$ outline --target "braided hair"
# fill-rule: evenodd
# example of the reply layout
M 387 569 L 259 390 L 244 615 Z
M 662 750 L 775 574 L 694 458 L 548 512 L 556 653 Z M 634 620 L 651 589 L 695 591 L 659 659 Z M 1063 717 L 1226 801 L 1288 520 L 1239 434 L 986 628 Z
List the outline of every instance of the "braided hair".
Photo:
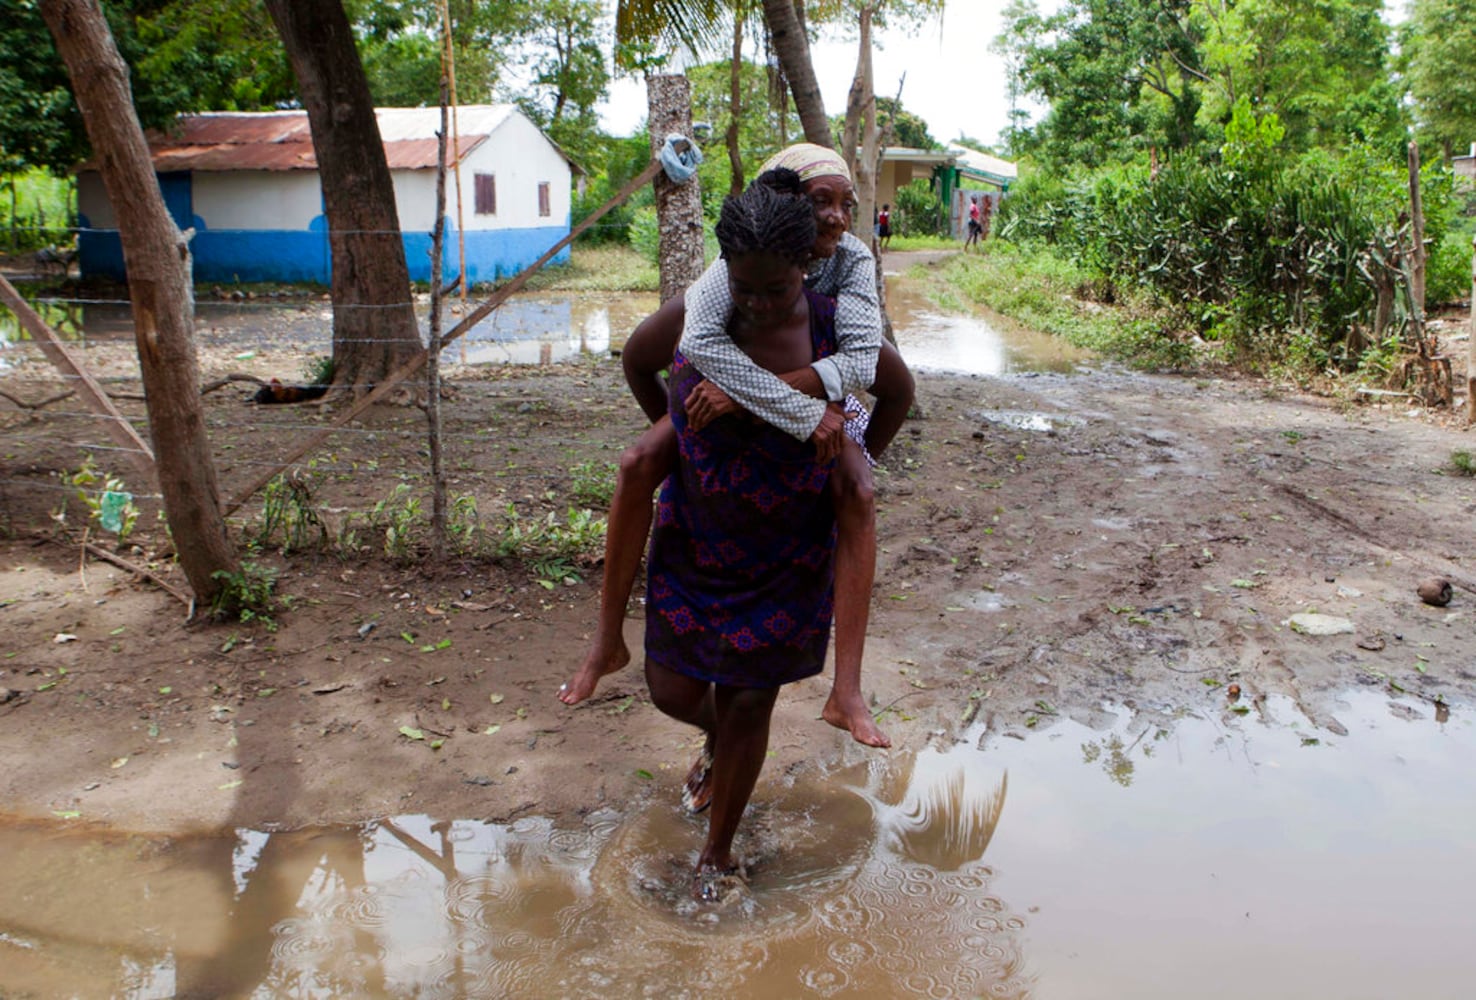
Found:
M 813 207 L 803 195 L 803 186 L 796 171 L 778 167 L 763 174 L 742 193 L 725 199 L 715 231 L 723 260 L 758 252 L 769 253 L 800 266 L 808 264 L 816 237 L 816 225 Z

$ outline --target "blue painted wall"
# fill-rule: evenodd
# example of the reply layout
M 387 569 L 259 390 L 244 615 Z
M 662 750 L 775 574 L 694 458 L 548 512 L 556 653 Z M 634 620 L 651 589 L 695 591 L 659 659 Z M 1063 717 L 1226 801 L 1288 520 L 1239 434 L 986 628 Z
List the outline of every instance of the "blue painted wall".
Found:
M 233 283 L 277 282 L 330 284 L 331 262 L 325 217 L 319 215 L 306 230 L 211 230 L 204 219 L 190 214 L 191 198 L 189 174 L 159 174 L 167 208 L 181 229 L 191 226 L 196 230 L 191 245 L 196 282 Z M 568 217 L 561 224 L 518 230 L 468 231 L 465 235 L 468 282 L 473 285 L 508 278 L 530 265 L 570 231 Z M 78 242 L 81 276 L 124 280 L 126 274 L 117 230 L 96 230 L 84 216 Z M 430 237 L 428 233 L 407 233 L 402 236 L 411 280 L 423 282 L 430 280 Z M 448 221 L 442 259 L 446 281 L 457 272 L 458 238 Z M 553 259 L 553 263 L 568 263 L 571 254 L 567 246 Z

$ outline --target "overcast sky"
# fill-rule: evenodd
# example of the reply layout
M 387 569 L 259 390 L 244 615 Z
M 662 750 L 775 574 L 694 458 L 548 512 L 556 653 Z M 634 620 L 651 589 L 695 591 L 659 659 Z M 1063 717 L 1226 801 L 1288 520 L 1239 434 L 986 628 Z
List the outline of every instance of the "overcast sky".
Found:
M 963 134 L 990 144 L 996 141 L 1008 118 L 1008 99 L 1001 60 L 989 52 L 990 42 L 1000 30 L 1000 13 L 1006 0 L 950 0 L 942 24 L 931 24 L 910 37 L 896 31 L 879 36 L 874 56 L 874 81 L 878 95 L 894 96 L 901 81 L 903 107 L 924 118 L 934 139 L 947 143 Z M 842 114 L 856 63 L 858 43 L 825 37 L 811 51 L 828 115 Z M 629 135 L 639 128 L 647 112 L 644 83 L 625 78 L 614 83 L 610 100 L 600 108 L 602 125 L 610 134 Z

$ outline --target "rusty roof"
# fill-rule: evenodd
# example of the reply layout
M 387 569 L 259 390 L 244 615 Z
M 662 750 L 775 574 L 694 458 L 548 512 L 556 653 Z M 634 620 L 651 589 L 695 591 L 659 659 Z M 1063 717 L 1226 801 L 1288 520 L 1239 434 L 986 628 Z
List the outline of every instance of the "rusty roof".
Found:
M 147 135 L 156 171 L 317 170 L 317 165 L 306 111 L 281 111 L 277 112 L 228 112 L 181 115 L 167 131 L 152 130 Z M 440 108 L 376 108 L 376 114 L 390 170 L 435 169 L 438 159 Z M 454 148 L 448 148 L 448 166 L 469 155 L 517 110 L 513 105 L 467 105 L 456 110 L 458 140 Z M 96 169 L 95 161 L 90 161 L 78 169 Z

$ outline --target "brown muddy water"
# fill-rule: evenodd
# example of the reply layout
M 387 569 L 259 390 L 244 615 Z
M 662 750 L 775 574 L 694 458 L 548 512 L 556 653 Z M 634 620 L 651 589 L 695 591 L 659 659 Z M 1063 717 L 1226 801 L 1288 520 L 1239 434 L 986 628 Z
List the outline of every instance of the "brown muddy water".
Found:
M 1347 736 L 1312 729 L 1289 701 L 1274 699 L 1247 715 L 1103 707 L 1088 725 L 1043 713 L 1035 728 L 1008 735 L 978 729 L 956 744 L 844 764 L 821 776 L 764 775 L 738 847 L 749 861 L 751 885 L 719 905 L 690 903 L 685 881 L 704 829 L 669 802 L 594 814 L 572 829 L 532 817 L 505 824 L 411 814 L 355 827 L 286 832 L 251 830 L 169 839 L 75 829 L 66 824 L 0 824 L 0 997 L 824 997 L 1453 998 L 1473 995 L 1476 878 L 1469 838 L 1476 811 L 1471 765 L 1476 729 L 1466 716 L 1364 688 L 1345 694 L 1335 712 Z
M 515 296 L 446 349 L 446 363 L 546 365 L 584 356 L 607 357 L 621 349 L 629 332 L 659 304 L 655 295 L 614 293 L 532 293 Z M 1090 357 L 1060 340 L 977 313 L 946 313 L 930 305 L 912 282 L 895 277 L 889 287 L 888 305 L 899 347 L 913 369 L 993 376 L 1042 371 L 1070 372 Z M 258 350 L 285 349 L 325 356 L 331 352 L 332 311 L 327 300 L 286 302 L 272 299 L 218 301 L 203 297 L 196 305 L 196 335 L 202 346 L 231 350 L 248 357 Z M 85 302 L 42 298 L 34 304 L 45 320 L 66 338 L 81 344 L 132 339 L 132 316 L 126 302 Z M 7 368 L 6 349 L 25 339 L 8 311 L 0 316 L 0 372 Z M 463 308 L 453 299 L 442 326 L 448 330 L 455 324 Z

